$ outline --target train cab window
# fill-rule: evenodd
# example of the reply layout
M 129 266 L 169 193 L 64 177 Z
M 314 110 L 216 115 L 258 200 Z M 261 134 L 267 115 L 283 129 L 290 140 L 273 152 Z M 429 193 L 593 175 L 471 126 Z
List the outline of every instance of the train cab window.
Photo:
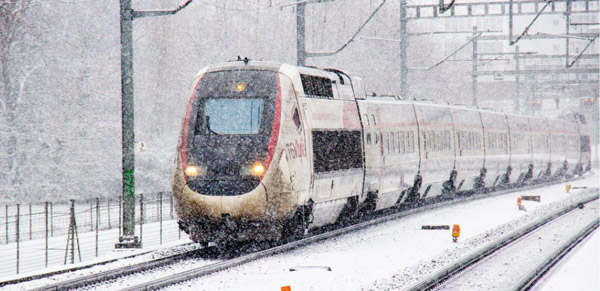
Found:
M 377 125 L 377 123 L 374 115 L 372 113 L 371 115 L 372 123 L 373 125 Z
M 357 168 L 362 168 L 362 162 L 361 131 L 312 131 L 314 167 L 314 171 L 318 173 Z
M 329 99 L 333 99 L 333 94 L 332 83 L 330 79 L 322 77 L 301 74 L 301 80 L 302 84 L 306 97 L 310 98 Z
M 264 99 L 224 99 L 209 99 L 205 102 L 203 115 L 200 124 L 202 134 L 258 134 L 259 132 L 264 104 Z
M 301 122 L 298 110 L 298 108 L 295 108 L 294 111 L 293 116 L 293 120 L 297 129 L 300 129 L 301 125 Z

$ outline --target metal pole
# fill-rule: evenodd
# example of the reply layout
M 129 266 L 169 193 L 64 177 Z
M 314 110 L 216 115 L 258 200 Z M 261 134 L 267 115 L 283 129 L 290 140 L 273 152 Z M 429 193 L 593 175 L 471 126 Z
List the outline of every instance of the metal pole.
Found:
M 514 110 L 517 114 L 520 110 L 519 99 L 520 101 L 520 75 L 518 74 L 520 69 L 519 47 L 519 45 L 515 46 L 515 57 L 514 55 L 515 61 L 515 70 L 517 73 L 515 76 L 515 92 L 516 98 L 514 101 L 515 108 Z
M 119 196 L 119 203 L 118 201 L 119 209 L 119 213 L 118 218 L 119 218 L 118 222 L 119 232 L 119 237 L 121 237 L 122 233 L 122 196 Z
M 75 240 L 75 224 L 74 226 L 73 220 L 75 216 L 74 208 L 75 202 L 74 200 L 71 200 L 71 223 L 70 221 L 71 229 L 71 264 L 74 264 L 74 258 Z
M 509 45 L 513 45 L 513 0 L 510 0 L 509 3 L 509 24 L 508 22 L 509 28 L 509 35 L 508 39 Z
M 123 211 L 122 215 L 123 223 L 123 230 L 118 243 L 114 246 L 117 248 L 124 248 L 141 247 L 135 234 L 135 199 L 134 195 L 135 191 L 135 180 L 134 176 L 135 170 L 134 144 L 135 138 L 134 130 L 133 63 L 133 18 L 131 4 L 132 0 L 120 0 L 120 18 L 121 40 L 121 83 L 122 97 L 121 101 L 122 119 L 122 183 Z
M 173 200 L 173 196 L 171 196 L 173 195 L 169 196 L 170 202 L 170 217 L 171 219 L 174 218 L 174 211 Z
M 97 196 L 96 201 L 96 250 L 95 248 L 96 253 L 96 257 L 98 257 L 98 251 L 99 233 L 99 220 L 100 216 L 99 214 L 100 210 L 99 199 Z
M 477 77 L 478 69 L 477 64 L 478 60 L 477 45 L 477 26 L 473 26 L 473 39 L 474 37 L 472 44 L 473 49 L 472 64 L 472 100 L 473 106 L 477 106 L 478 105 L 477 98 Z
M 5 205 L 5 225 L 6 231 L 5 229 L 6 240 L 7 245 L 9 242 L 9 231 L 8 216 L 8 212 L 9 208 L 8 205 Z
M 140 194 L 140 238 L 139 236 L 140 243 L 142 242 L 143 232 L 144 214 L 144 206 L 143 202 L 144 198 L 143 199 L 143 194 Z
M 53 237 L 53 231 L 54 227 L 53 220 L 53 202 L 50 202 L 50 225 L 51 223 L 50 230 L 50 236 Z
M 49 204 L 46 200 L 45 205 L 45 266 L 47 269 L 48 265 L 48 251 L 49 231 Z
M 107 199 L 107 217 L 108 227 L 109 229 L 113 228 L 111 226 L 110 209 L 110 199 Z
M 569 37 L 571 18 L 570 20 L 571 10 L 571 2 L 570 0 L 566 0 L 566 12 L 564 13 L 566 18 L 566 33 L 567 37 L 565 37 L 566 44 L 565 57 L 566 63 L 566 67 L 568 68 L 570 67 L 569 60 L 569 43 L 570 45 Z
M 93 216 L 93 204 L 94 203 L 90 202 L 90 225 L 91 231 L 94 231 Z
M 305 38 L 305 12 L 306 2 L 300 2 L 296 4 L 297 15 L 296 16 L 297 42 L 297 66 L 305 66 L 306 55 Z
M 32 205 L 30 202 L 29 207 L 29 240 L 32 240 Z
M 16 246 L 17 244 L 16 251 L 16 273 L 19 274 L 19 270 L 20 250 L 20 204 L 17 204 L 16 225 Z
M 406 7 L 407 5 L 406 0 L 400 0 L 400 56 L 401 62 L 400 75 L 401 82 L 400 95 L 402 99 L 407 99 L 407 77 L 408 73 L 407 58 L 408 36 L 407 29 L 408 17 L 407 19 Z
M 160 211 L 159 218 L 160 239 L 160 243 L 162 246 L 162 235 L 163 237 L 162 220 L 163 220 L 162 217 L 163 212 L 162 205 L 162 192 L 159 192 L 159 207 Z

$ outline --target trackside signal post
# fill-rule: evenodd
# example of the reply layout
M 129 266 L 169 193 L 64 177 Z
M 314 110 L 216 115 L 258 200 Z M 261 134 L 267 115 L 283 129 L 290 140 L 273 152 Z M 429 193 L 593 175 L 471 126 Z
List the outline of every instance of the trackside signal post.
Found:
M 122 227 L 122 233 L 119 238 L 119 242 L 115 244 L 115 248 L 141 248 L 141 243 L 135 235 L 135 167 L 134 144 L 135 140 L 134 127 L 133 65 L 133 20 L 136 18 L 169 15 L 174 14 L 186 7 L 193 0 L 188 0 L 184 3 L 173 10 L 135 11 L 132 8 L 132 0 L 120 0 L 120 18 L 121 40 L 121 82 L 122 98 L 121 102 L 122 108 L 122 198 L 123 204 L 122 218 L 123 222 Z

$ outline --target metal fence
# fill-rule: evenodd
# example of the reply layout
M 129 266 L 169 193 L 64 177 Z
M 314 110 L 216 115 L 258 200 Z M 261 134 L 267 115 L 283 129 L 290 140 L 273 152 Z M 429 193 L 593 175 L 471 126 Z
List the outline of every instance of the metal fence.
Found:
M 0 256 L 3 262 L 13 262 L 0 271 L 0 276 L 22 273 L 59 264 L 73 263 L 97 257 L 114 249 L 114 245 L 121 234 L 122 222 L 122 206 L 121 199 L 96 199 L 87 200 L 75 200 L 60 202 L 48 202 L 25 204 L 4 205 L 0 211 Z M 168 192 L 141 194 L 136 197 L 136 232 L 145 247 L 182 239 L 175 220 L 172 195 Z

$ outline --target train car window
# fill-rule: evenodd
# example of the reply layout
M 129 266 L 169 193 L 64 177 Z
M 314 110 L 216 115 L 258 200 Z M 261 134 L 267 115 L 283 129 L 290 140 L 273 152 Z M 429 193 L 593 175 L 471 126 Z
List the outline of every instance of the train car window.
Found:
M 398 133 L 398 150 L 399 154 L 404 154 L 405 152 L 404 137 L 404 133 L 401 131 L 396 133 Z
M 408 144 L 409 152 L 414 153 L 415 151 L 415 136 L 414 132 L 410 131 L 408 133 Z
M 371 114 L 372 123 L 373 125 L 377 125 L 376 118 L 375 120 L 375 115 Z
M 317 173 L 356 168 L 362 168 L 362 158 L 361 135 L 361 131 L 313 131 L 312 135 L 313 145 L 314 171 Z
M 301 125 L 301 122 L 298 110 L 298 108 L 295 108 L 294 111 L 293 116 L 293 120 L 297 129 L 300 129 Z
M 580 142 L 581 152 L 591 152 L 590 141 L 590 137 L 588 136 L 581 136 L 580 138 Z
M 301 80 L 304 90 L 306 97 L 310 98 L 329 99 L 333 99 L 333 94 L 332 83 L 330 79 L 322 77 L 301 74 Z
M 389 133 L 386 132 L 385 134 L 385 138 L 384 143 L 386 145 L 385 150 L 386 148 L 386 153 L 389 153 L 390 151 L 390 144 Z
M 371 133 L 367 133 L 366 136 L 366 142 L 369 146 L 371 143 Z

